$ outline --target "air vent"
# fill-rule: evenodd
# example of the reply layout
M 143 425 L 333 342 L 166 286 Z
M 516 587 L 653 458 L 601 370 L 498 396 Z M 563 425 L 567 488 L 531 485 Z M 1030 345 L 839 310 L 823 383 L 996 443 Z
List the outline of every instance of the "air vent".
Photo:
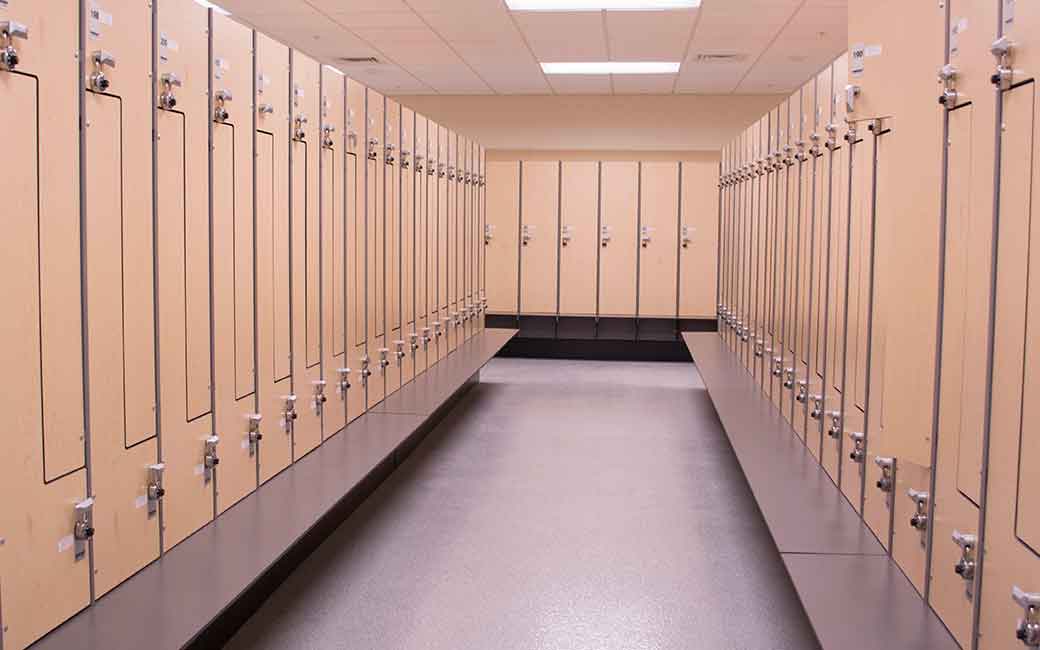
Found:
M 748 57 L 744 54 L 734 53 L 700 53 L 694 56 L 694 61 L 698 63 L 713 64 L 734 63 L 743 61 Z
M 339 57 L 341 62 L 353 64 L 379 64 L 380 62 L 376 57 L 368 56 L 361 57 Z

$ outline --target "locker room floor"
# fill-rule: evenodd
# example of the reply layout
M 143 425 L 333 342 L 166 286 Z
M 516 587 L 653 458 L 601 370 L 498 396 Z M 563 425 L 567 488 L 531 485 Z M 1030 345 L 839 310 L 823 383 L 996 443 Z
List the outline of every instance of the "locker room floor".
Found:
M 234 649 L 567 649 L 807 649 L 819 646 L 693 364 L 495 359 L 483 371 L 481 380 L 415 452 L 263 605 L 226 647 Z

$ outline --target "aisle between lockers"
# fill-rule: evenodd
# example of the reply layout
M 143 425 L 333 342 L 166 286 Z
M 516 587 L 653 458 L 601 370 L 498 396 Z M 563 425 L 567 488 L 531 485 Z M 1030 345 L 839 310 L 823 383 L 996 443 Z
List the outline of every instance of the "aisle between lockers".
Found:
M 230 643 L 229 648 L 396 648 L 625 648 L 814 648 L 818 645 L 703 386 L 692 364 L 638 363 L 496 359 L 484 371 L 481 380 L 411 458 L 283 584 Z

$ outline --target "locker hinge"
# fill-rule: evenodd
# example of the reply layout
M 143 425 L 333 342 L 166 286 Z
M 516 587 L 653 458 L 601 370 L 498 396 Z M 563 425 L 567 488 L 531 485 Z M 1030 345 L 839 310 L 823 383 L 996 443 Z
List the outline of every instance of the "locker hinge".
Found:
M 1024 611 L 1023 618 L 1018 621 L 1016 632 L 1016 637 L 1027 647 L 1040 648 L 1040 593 L 1025 592 L 1015 584 L 1012 590 L 1012 598 Z
M 165 495 L 165 491 L 163 481 L 165 466 L 163 463 L 148 465 L 147 504 L 147 510 L 149 517 L 153 516 L 157 513 L 159 503 Z

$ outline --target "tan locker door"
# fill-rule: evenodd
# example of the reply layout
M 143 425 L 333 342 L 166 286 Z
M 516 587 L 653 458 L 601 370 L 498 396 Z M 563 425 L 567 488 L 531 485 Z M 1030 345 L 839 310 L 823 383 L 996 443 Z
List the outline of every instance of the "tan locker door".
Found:
M 158 42 L 159 108 L 156 118 L 157 198 L 158 335 L 160 342 L 159 376 L 160 384 L 163 482 L 168 495 L 163 502 L 163 547 L 168 550 L 212 519 L 214 512 L 214 487 L 198 471 L 206 440 L 213 432 L 210 392 L 209 219 L 209 105 L 206 93 L 209 72 L 207 27 L 209 13 L 191 0 L 172 0 L 158 8 L 157 24 L 162 35 Z
M 598 256 L 599 194 L 599 163 L 564 161 L 561 168 L 560 225 L 560 281 L 559 310 L 561 316 L 596 316 L 596 261 Z
M 321 399 L 326 396 L 321 368 L 320 241 L 319 177 L 321 104 L 320 99 L 320 68 L 317 62 L 293 49 L 292 54 L 291 122 L 292 135 L 290 165 L 291 186 L 292 282 L 293 379 L 296 418 L 293 424 L 293 457 L 295 461 L 319 445 L 321 441 Z
M 814 207 L 815 171 L 815 159 L 811 152 L 812 136 L 815 128 L 816 90 L 814 77 L 801 88 L 801 106 L 800 133 L 797 148 L 799 175 L 799 213 L 800 235 L 798 240 L 797 265 L 796 335 L 795 382 L 793 389 L 795 400 L 792 416 L 794 428 L 815 456 L 818 452 L 817 447 L 819 441 L 806 436 L 809 423 L 808 408 L 809 371 L 811 350 L 810 342 L 812 295 L 813 262 L 816 252 L 813 246 L 816 226 Z
M 347 325 L 349 345 L 350 388 L 348 392 L 347 419 L 352 421 L 367 410 L 366 383 L 363 374 L 367 354 L 366 269 L 366 187 L 365 183 L 366 163 L 366 88 L 353 80 L 348 78 L 346 94 L 346 123 L 345 190 L 346 199 L 345 214 L 347 233 Z
M 428 365 L 436 364 L 441 355 L 442 321 L 441 299 L 443 283 L 442 268 L 442 250 L 441 221 L 443 217 L 443 182 L 441 178 L 444 163 L 440 153 L 441 128 L 432 121 L 428 123 L 428 154 L 427 169 L 428 215 L 427 219 L 428 245 L 429 252 L 427 277 L 428 281 L 428 307 L 430 314 L 431 340 L 428 351 Z
M 775 226 L 773 222 L 775 197 L 775 160 L 773 156 L 773 150 L 775 146 L 775 110 L 763 117 L 763 127 L 764 171 L 761 179 L 762 205 L 760 250 L 761 262 L 759 272 L 760 291 L 758 337 L 754 343 L 756 354 L 760 354 L 758 360 L 757 383 L 767 395 L 771 374 L 772 338 L 772 301 L 773 289 L 772 248 L 775 235 Z
M 385 395 L 385 363 L 390 362 L 385 357 L 387 351 L 385 345 L 385 259 L 384 178 L 386 165 L 384 161 L 384 97 L 372 90 L 366 89 L 366 120 L 367 128 L 365 140 L 367 149 L 366 182 L 366 294 L 368 369 L 370 373 L 365 382 L 368 408 L 372 407 L 381 402 Z
M 471 143 L 470 150 L 471 154 L 470 167 L 470 205 L 471 209 L 467 223 L 467 266 L 468 288 L 467 293 L 469 297 L 467 308 L 467 313 L 469 325 L 469 335 L 473 336 L 478 330 L 478 320 L 479 290 L 478 286 L 479 260 L 479 253 L 477 233 L 479 229 L 480 214 L 479 205 L 480 187 L 479 182 L 479 151 L 476 145 Z
M 415 219 L 414 228 L 414 276 L 415 331 L 418 336 L 415 357 L 415 371 L 417 375 L 427 370 L 427 355 L 431 333 L 429 313 L 428 269 L 429 261 L 428 238 L 428 186 L 426 170 L 428 161 L 428 120 L 424 117 L 416 113 L 415 126 L 415 145 L 413 165 Z
M 1000 170 L 1000 204 L 994 329 L 993 388 L 990 420 L 988 485 L 985 496 L 986 530 L 979 645 L 980 650 L 1027 646 L 1012 640 L 1024 618 L 1035 622 L 1036 611 L 1028 612 L 1024 605 L 1013 601 L 1011 595 L 1016 587 L 1034 599 L 1040 590 L 1040 528 L 1036 519 L 1038 487 L 1036 464 L 1040 448 L 1037 421 L 1037 302 L 1032 290 L 1040 280 L 1033 244 L 1040 246 L 1036 224 L 1036 189 L 1040 183 L 1036 166 L 1024 163 L 1038 155 L 1036 81 L 1033 76 L 1039 67 L 1036 37 L 1040 14 L 1030 3 L 1004 4 L 1004 34 L 1012 43 L 1012 88 L 1002 91 L 1002 124 Z M 973 72 L 985 62 L 984 53 L 962 48 L 964 61 L 958 62 Z M 994 61 L 991 57 L 987 66 L 978 71 L 992 73 Z M 962 44 L 975 49 L 975 36 Z M 985 124 L 979 121 L 980 139 Z
M 488 163 L 487 176 L 488 193 L 487 220 L 484 237 L 485 255 L 489 262 L 487 269 L 487 286 L 488 312 L 492 314 L 518 314 L 518 299 L 520 183 L 520 163 L 515 161 L 493 161 Z
M 0 404 L 14 429 L 6 438 L 0 461 L 0 484 L 6 497 L 0 510 L 0 524 L 5 542 L 0 553 L 0 598 L 3 648 L 20 650 L 89 604 L 89 560 L 75 560 L 72 539 L 75 503 L 86 498 L 86 483 L 81 374 L 82 344 L 81 329 L 78 113 L 78 62 L 67 54 L 77 46 L 79 18 L 76 2 L 44 7 L 39 3 L 21 3 L 0 7 L 0 19 L 26 24 L 30 39 L 14 41 L 21 61 L 16 73 L 0 69 L 0 124 L 4 124 L 4 155 L 12 163 L 0 179 L 0 190 L 5 198 L 5 252 L 0 280 L 0 295 L 18 307 L 6 315 L 0 357 L 8 380 L 0 394 Z M 63 106 L 67 109 L 41 122 L 40 106 Z
M 479 201 L 480 219 L 476 235 L 477 239 L 476 243 L 479 268 L 478 275 L 479 299 L 480 303 L 479 320 L 479 329 L 483 330 L 486 326 L 486 314 L 488 305 L 487 296 L 487 249 L 485 239 L 488 224 L 487 217 L 487 165 L 486 150 L 481 147 L 480 174 L 480 192 Z
M 219 449 L 220 465 L 216 470 L 217 514 L 224 512 L 257 486 L 257 448 L 250 440 L 250 417 L 256 410 L 254 383 L 254 303 L 253 116 L 247 101 L 236 103 L 234 98 L 248 98 L 252 92 L 252 31 L 227 17 L 215 14 L 212 21 L 214 111 L 212 159 L 213 182 L 212 191 L 214 366 L 215 434 L 220 438 Z
M 396 391 L 401 385 L 401 366 L 399 354 L 404 352 L 403 348 L 405 343 L 402 339 L 401 318 L 402 311 L 401 272 L 402 255 L 401 246 L 401 173 L 398 154 L 401 150 L 401 107 L 396 101 L 386 100 L 384 174 L 386 258 L 385 267 L 386 289 L 387 337 L 385 345 L 390 363 L 386 366 L 386 395 Z
M 416 220 L 415 177 L 413 169 L 413 154 L 416 148 L 415 115 L 413 111 L 402 107 L 401 150 L 401 287 L 402 321 L 401 337 L 404 356 L 400 358 L 402 384 L 412 380 L 416 372 L 418 337 L 416 326 L 415 291 L 415 232 Z
M 639 253 L 638 257 L 639 263 L 638 315 L 642 318 L 675 318 L 677 314 L 678 240 L 679 190 L 679 164 L 674 162 L 642 162 L 641 167 Z
M 810 360 L 808 398 L 810 436 L 815 439 L 815 454 L 822 464 L 826 386 L 827 333 L 828 329 L 831 240 L 831 191 L 833 178 L 828 127 L 831 123 L 832 89 L 833 68 L 829 66 L 817 75 L 816 84 L 815 127 L 812 153 L 815 178 L 813 199 L 814 221 L 812 268 L 812 294 L 810 340 Z
M 786 161 L 784 147 L 788 147 L 789 119 L 788 104 L 786 100 L 778 108 L 777 137 L 776 154 L 778 158 L 778 168 L 776 172 L 774 207 L 775 234 L 772 249 L 773 261 L 773 278 L 774 288 L 772 300 L 773 317 L 772 322 L 773 327 L 770 389 L 769 394 L 772 401 L 779 409 L 784 392 L 782 386 L 782 372 L 786 364 L 785 326 L 787 319 L 786 307 L 787 285 L 787 257 L 790 216 L 789 204 L 790 194 L 790 168 Z
M 456 349 L 458 341 L 459 309 L 458 305 L 460 278 L 458 271 L 458 261 L 460 254 L 459 240 L 462 205 L 460 175 L 461 171 L 459 151 L 459 139 L 456 133 L 449 131 L 447 140 L 448 156 L 448 176 L 447 180 L 448 196 L 446 242 L 446 283 L 447 299 L 446 308 L 448 319 L 445 324 L 447 349 L 449 353 Z
M 598 297 L 599 317 L 634 317 L 636 312 L 636 271 L 638 242 L 639 178 L 639 162 L 603 162 L 601 169 L 601 207 L 600 230 L 598 237 L 600 248 Z
M 346 253 L 347 249 L 344 182 L 346 178 L 344 168 L 345 154 L 344 150 L 345 80 L 340 72 L 327 66 L 321 66 L 321 154 L 320 158 L 322 262 L 322 360 L 327 387 L 322 416 L 323 439 L 332 436 L 345 426 L 348 394 L 349 376 L 346 349 Z
M 476 214 L 475 195 L 475 187 L 473 182 L 474 156 L 473 144 L 467 140 L 466 153 L 467 159 L 465 183 L 466 197 L 466 207 L 464 231 L 465 254 L 463 267 L 465 275 L 465 300 L 463 306 L 464 329 L 466 338 L 472 337 L 474 321 L 472 316 L 474 262 L 472 241 L 474 220 Z
M 784 275 L 783 331 L 784 343 L 783 375 L 781 379 L 781 410 L 785 418 L 793 425 L 794 383 L 797 364 L 798 318 L 800 248 L 799 244 L 802 236 L 801 209 L 801 189 L 802 169 L 797 156 L 797 145 L 801 136 L 801 93 L 799 89 L 788 100 L 787 107 L 788 115 L 787 122 L 788 128 L 785 154 L 788 164 L 786 172 L 785 255 L 783 263 Z
M 520 312 L 525 315 L 555 315 L 557 308 L 557 227 L 559 216 L 559 175 L 560 163 L 556 161 L 534 162 L 521 162 L 521 199 Z
M 103 595 L 156 557 L 159 552 L 159 520 L 147 509 L 148 466 L 157 462 L 155 391 L 151 119 L 139 119 L 152 111 L 151 57 L 140 54 L 152 50 L 152 9 L 147 5 L 124 0 L 107 4 L 112 20 L 90 21 L 91 46 L 110 54 L 118 63 L 118 70 L 106 66 L 105 74 L 110 83 L 104 92 L 89 91 L 86 98 L 85 204 L 87 263 L 86 267 L 90 454 L 95 529 L 99 532 L 93 543 L 95 597 Z
M 449 133 L 444 127 L 438 127 L 438 213 L 437 236 L 438 240 L 437 275 L 438 290 L 437 295 L 439 318 L 439 327 L 434 329 L 437 342 L 437 359 L 444 358 L 448 352 L 447 334 L 451 326 L 448 308 L 449 259 L 448 255 L 449 251 L 450 195 L 450 183 L 447 178 L 450 161 L 450 154 L 448 145 Z
M 259 411 L 263 418 L 259 426 L 263 436 L 259 454 L 259 482 L 263 483 L 292 463 L 292 422 L 287 417 L 287 397 L 292 394 L 291 359 L 289 261 L 290 257 L 289 150 L 290 145 L 289 118 L 289 49 L 261 33 L 255 33 L 256 99 L 256 207 L 257 382 Z

